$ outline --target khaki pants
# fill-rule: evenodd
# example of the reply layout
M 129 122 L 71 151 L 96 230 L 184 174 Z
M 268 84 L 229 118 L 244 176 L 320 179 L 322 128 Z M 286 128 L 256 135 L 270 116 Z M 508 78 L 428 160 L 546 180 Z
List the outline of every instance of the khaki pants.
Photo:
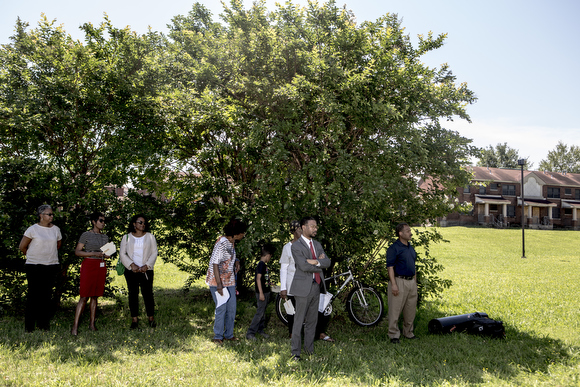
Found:
M 400 331 L 398 325 L 399 316 L 403 313 L 403 336 L 408 337 L 414 337 L 414 327 L 413 323 L 415 318 L 418 295 L 417 290 L 417 284 L 415 280 L 404 280 L 406 279 L 396 277 L 395 280 L 400 293 L 395 297 L 392 293 L 392 286 L 389 282 L 388 289 L 388 318 L 389 326 L 388 335 L 391 339 L 400 337 Z

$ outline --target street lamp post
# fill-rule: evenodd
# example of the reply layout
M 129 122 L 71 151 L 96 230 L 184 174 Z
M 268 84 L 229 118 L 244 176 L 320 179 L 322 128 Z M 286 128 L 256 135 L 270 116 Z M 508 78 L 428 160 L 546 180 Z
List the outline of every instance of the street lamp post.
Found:
M 518 161 L 518 165 L 520 165 L 521 169 L 521 214 L 522 236 L 522 258 L 526 258 L 525 253 L 525 225 L 526 217 L 524 207 L 525 202 L 524 199 L 524 176 L 523 172 L 525 163 L 526 163 L 526 159 L 519 159 Z

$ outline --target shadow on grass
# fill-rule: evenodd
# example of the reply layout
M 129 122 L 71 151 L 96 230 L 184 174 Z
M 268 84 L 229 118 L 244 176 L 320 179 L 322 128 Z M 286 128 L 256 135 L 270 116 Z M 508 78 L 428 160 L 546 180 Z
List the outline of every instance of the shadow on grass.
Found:
M 402 340 L 399 345 L 392 345 L 388 339 L 386 318 L 375 328 L 364 328 L 354 325 L 338 307 L 327 332 L 337 340 L 335 344 L 319 341 L 315 342 L 315 355 L 303 357 L 303 361 L 296 363 L 290 361 L 290 345 L 287 328 L 277 318 L 273 310 L 273 302 L 269 306 L 270 322 L 268 328 L 271 338 L 267 340 L 260 338 L 253 342 L 243 339 L 255 311 L 252 301 L 240 300 L 238 306 L 235 335 L 242 338 L 239 342 L 229 342 L 219 349 L 234 352 L 239 362 L 246 362 L 251 365 L 252 375 L 257 375 L 266 383 L 286 380 L 289 376 L 306 384 L 317 383 L 332 378 L 343 378 L 351 383 L 374 384 L 380 381 L 398 382 L 404 384 L 440 385 L 445 381 L 455 384 L 483 384 L 489 376 L 510 383 L 523 372 L 530 374 L 547 374 L 551 364 L 566 364 L 570 361 L 569 348 L 560 341 L 516 330 L 507 323 L 507 340 L 494 340 L 463 334 L 431 335 L 426 331 L 429 319 L 442 316 L 435 303 L 425 303 L 418 312 L 415 331 L 420 340 Z M 157 329 L 146 328 L 146 315 L 141 313 L 141 330 L 129 330 L 130 320 L 126 295 L 101 301 L 97 324 L 99 332 L 88 331 L 88 317 L 82 321 L 78 338 L 70 335 L 75 303 L 70 301 L 56 315 L 50 332 L 24 333 L 22 318 L 5 317 L 0 322 L 3 333 L 3 345 L 14 355 L 24 359 L 38 352 L 45 352 L 51 362 L 69 362 L 80 365 L 135 361 L 132 355 L 142 356 L 162 352 L 174 355 L 205 356 L 214 349 L 212 342 L 214 304 L 207 289 L 195 288 L 189 291 L 159 289 L 155 291 Z

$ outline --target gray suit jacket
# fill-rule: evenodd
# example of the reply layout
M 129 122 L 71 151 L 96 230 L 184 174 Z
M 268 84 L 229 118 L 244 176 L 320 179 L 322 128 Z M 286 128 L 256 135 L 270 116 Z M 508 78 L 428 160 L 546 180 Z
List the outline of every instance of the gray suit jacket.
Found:
M 330 267 L 331 261 L 326 255 L 320 243 L 312 238 L 312 240 L 315 253 L 320 263 L 320 267 L 307 263 L 307 259 L 312 259 L 311 250 L 302 237 L 292 244 L 291 251 L 295 262 L 296 270 L 291 287 L 293 296 L 306 297 L 310 290 L 313 279 L 313 273 L 320 273 L 322 284 L 321 292 L 326 293 L 326 288 L 324 282 L 324 277 L 322 269 Z M 320 257 L 324 254 L 324 258 Z

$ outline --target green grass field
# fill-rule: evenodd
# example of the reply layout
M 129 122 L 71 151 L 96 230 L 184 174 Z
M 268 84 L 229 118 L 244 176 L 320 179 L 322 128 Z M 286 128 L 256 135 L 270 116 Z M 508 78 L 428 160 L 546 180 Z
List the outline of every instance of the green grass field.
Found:
M 521 259 L 521 230 L 504 230 L 454 227 L 439 229 L 450 243 L 438 244 L 431 251 L 446 268 L 442 275 L 454 282 L 439 300 L 427 300 L 419 309 L 416 322 L 416 333 L 421 339 L 393 345 L 388 342 L 386 318 L 378 326 L 370 329 L 357 327 L 338 309 L 327 331 L 337 343 L 315 342 L 315 354 L 298 363 L 290 362 L 290 345 L 286 330 L 271 309 L 269 329 L 271 339 L 252 342 L 244 340 L 218 347 L 211 342 L 214 306 L 208 291 L 202 282 L 187 293 L 180 290 L 185 276 L 169 263 L 156 265 L 155 278 L 158 328 L 129 331 L 130 320 L 126 296 L 102 300 L 97 332 L 89 332 L 86 318 L 76 338 L 70 335 L 75 301 L 68 302 L 55 318 L 50 332 L 24 333 L 23 319 L 4 316 L 0 321 L 0 386 L 296 386 L 313 385 L 336 386 L 364 385 L 379 386 L 465 386 L 480 385 L 505 386 L 580 386 L 580 264 L 578 244 L 580 232 L 526 230 L 526 259 Z M 492 318 L 505 321 L 507 340 L 495 340 L 461 334 L 439 336 L 428 334 L 427 325 L 430 319 L 477 311 L 485 312 Z M 243 337 L 255 310 L 251 302 L 239 302 L 235 336 Z M 117 277 L 115 283 L 121 287 L 125 279 Z

